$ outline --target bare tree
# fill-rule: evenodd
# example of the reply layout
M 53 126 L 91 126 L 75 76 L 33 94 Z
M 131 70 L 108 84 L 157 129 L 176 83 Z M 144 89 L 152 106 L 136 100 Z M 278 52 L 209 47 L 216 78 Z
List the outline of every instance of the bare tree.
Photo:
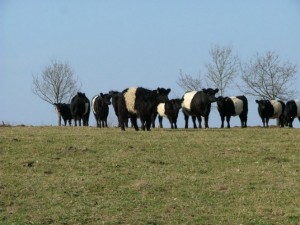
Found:
M 201 78 L 200 74 L 195 78 L 188 74 L 183 74 L 182 70 L 180 68 L 179 75 L 180 75 L 178 80 L 177 83 L 183 90 L 188 91 L 200 91 L 202 89 L 202 85 Z
M 56 103 L 70 102 L 70 100 L 76 93 L 79 89 L 77 86 L 77 81 L 74 77 L 74 73 L 69 64 L 60 62 L 53 60 L 50 65 L 45 67 L 45 68 L 42 72 L 40 77 L 36 76 L 33 76 L 33 86 L 32 90 L 34 94 L 41 98 L 43 100 L 53 105 Z M 61 117 L 59 116 L 58 124 L 61 125 Z
M 206 77 L 209 85 L 213 85 L 215 87 L 219 89 L 219 91 L 220 95 L 224 95 L 225 89 L 230 86 L 231 83 L 232 85 L 233 80 L 237 75 L 237 74 L 239 67 L 239 60 L 238 56 L 232 54 L 232 47 L 220 47 L 219 45 L 215 45 L 210 49 L 209 54 L 212 58 L 212 62 L 205 65 L 208 71 Z
M 296 93 L 294 84 L 296 72 L 296 64 L 293 64 L 288 61 L 282 63 L 279 57 L 275 52 L 269 51 L 262 55 L 256 54 L 249 62 L 242 65 L 241 66 L 242 73 L 241 78 L 244 84 L 243 86 L 239 85 L 239 89 L 246 95 L 250 95 L 261 98 L 266 99 L 275 99 L 286 100 L 290 99 L 294 97 Z

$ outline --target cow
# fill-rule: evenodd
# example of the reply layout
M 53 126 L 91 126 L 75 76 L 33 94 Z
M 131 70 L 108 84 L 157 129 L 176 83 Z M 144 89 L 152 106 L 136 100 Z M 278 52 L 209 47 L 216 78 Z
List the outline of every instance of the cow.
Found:
M 107 127 L 107 119 L 109 112 L 109 106 L 111 103 L 110 98 L 111 100 L 111 94 L 106 94 L 100 93 L 100 95 L 97 95 L 93 97 L 91 102 L 93 114 L 94 114 L 97 126 L 98 127 Z
M 256 102 L 258 105 L 258 112 L 261 118 L 263 125 L 263 127 L 267 127 L 268 128 L 269 119 L 278 119 L 279 123 L 279 126 L 282 127 L 284 126 L 284 117 L 283 113 L 285 108 L 285 103 L 279 100 L 256 100 Z
M 243 128 L 247 127 L 248 104 L 248 99 L 244 96 L 240 96 L 226 97 L 219 96 L 217 99 L 217 103 L 218 109 L 221 119 L 221 128 L 224 128 L 224 121 L 226 116 L 227 126 L 227 128 L 230 128 L 230 120 L 231 116 L 239 116 L 241 123 L 241 127 Z
M 72 118 L 73 116 L 75 126 L 77 126 L 77 119 L 79 122 L 79 126 L 81 126 L 81 119 L 83 122 L 83 126 L 88 126 L 90 110 L 90 102 L 88 98 L 86 97 L 85 93 L 80 92 L 76 92 L 78 93 L 71 99 L 70 109 L 71 107 Z
M 285 125 L 290 127 L 294 127 L 293 126 L 292 124 L 296 116 L 300 122 L 300 100 L 291 100 L 287 102 L 285 106 L 284 115 Z
M 163 103 L 159 103 L 157 107 L 157 110 L 159 122 L 159 127 L 162 128 L 163 128 L 162 122 L 163 118 L 163 117 L 167 117 L 170 123 L 171 127 L 171 129 L 177 129 L 177 120 L 179 111 L 181 108 L 181 106 L 183 99 L 178 99 L 172 99 Z M 152 121 L 152 128 L 155 121 L 156 116 L 155 116 Z
M 194 128 L 197 128 L 196 122 L 196 118 L 198 119 L 199 127 L 200 128 L 202 128 L 201 121 L 201 116 L 205 117 L 204 118 L 205 124 L 205 128 L 209 128 L 208 124 L 209 116 L 211 108 L 211 103 L 215 102 L 217 100 L 215 96 L 215 94 L 220 90 L 218 89 L 206 88 L 208 89 L 202 89 L 202 91 L 190 91 L 186 92 L 183 96 L 182 110 L 184 115 L 185 123 L 185 128 L 188 128 L 188 124 L 189 116 L 192 116 L 192 119 Z
M 59 125 L 61 125 L 61 117 L 62 117 L 64 121 L 64 125 L 65 127 L 68 121 L 69 125 L 70 126 L 71 126 L 72 116 L 70 108 L 70 104 L 62 103 L 54 103 L 54 105 L 59 116 Z
M 117 91 L 111 91 L 108 93 L 112 96 L 111 100 L 112 98 L 112 105 L 114 109 L 115 115 L 117 116 L 118 120 L 118 127 L 120 127 L 118 112 L 118 101 L 122 94 L 121 92 Z M 128 116 L 126 120 L 125 118 L 125 126 L 127 129 L 128 125 Z
M 131 122 L 137 132 L 139 129 L 137 125 L 137 119 L 139 116 L 141 123 L 141 129 L 150 131 L 151 123 L 151 118 L 152 114 L 156 111 L 158 104 L 168 101 L 168 95 L 172 89 L 158 88 L 155 90 L 151 90 L 140 87 L 132 87 L 124 90 L 118 100 L 118 107 L 119 123 L 122 131 L 126 130 L 125 129 L 125 123 L 129 114 Z

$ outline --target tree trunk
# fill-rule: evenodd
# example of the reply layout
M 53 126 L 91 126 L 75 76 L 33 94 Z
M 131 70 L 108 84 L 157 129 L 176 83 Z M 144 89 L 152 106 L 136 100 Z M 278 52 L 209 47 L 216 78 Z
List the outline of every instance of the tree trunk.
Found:
M 58 126 L 61 126 L 61 115 L 58 115 Z

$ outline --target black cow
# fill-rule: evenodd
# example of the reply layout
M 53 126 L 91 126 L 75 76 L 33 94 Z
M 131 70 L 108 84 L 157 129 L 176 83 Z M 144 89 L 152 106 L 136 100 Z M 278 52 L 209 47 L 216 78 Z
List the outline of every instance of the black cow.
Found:
M 224 128 L 224 121 L 226 116 L 227 126 L 227 128 L 230 128 L 230 120 L 231 116 L 239 116 L 241 123 L 241 127 L 243 128 L 247 127 L 248 104 L 248 99 L 244 96 L 240 96 L 226 97 L 219 96 L 217 99 L 217 103 L 218 109 L 221 119 L 221 128 Z
M 122 95 L 122 93 L 118 91 L 111 91 L 108 93 L 112 96 L 111 100 L 112 98 L 112 105 L 114 109 L 115 115 L 117 116 L 118 120 L 118 127 L 120 127 L 118 112 L 118 101 L 119 99 Z M 125 126 L 127 129 L 128 125 L 128 116 L 126 120 L 125 118 Z
M 110 98 L 111 100 L 111 94 L 106 94 L 100 93 L 100 95 L 98 95 L 94 96 L 91 102 L 92 106 L 92 110 L 96 119 L 97 127 L 107 127 L 107 119 L 109 112 L 109 106 L 111 103 Z
M 294 127 L 293 126 L 292 124 L 296 116 L 300 122 L 300 100 L 291 100 L 287 102 L 285 106 L 284 115 L 285 125 L 290 127 Z
M 157 90 L 150 90 L 140 87 L 136 88 L 128 88 L 124 90 L 119 98 L 118 103 L 118 108 L 119 122 L 121 130 L 125 130 L 125 124 L 126 120 L 130 115 L 132 125 L 134 126 L 135 130 L 139 130 L 137 123 L 137 117 L 139 117 L 141 121 L 141 129 L 145 131 L 145 128 L 150 131 L 151 123 L 151 117 L 153 113 L 157 110 L 157 104 L 168 101 L 168 95 L 171 90 L 163 88 L 157 88 Z
M 164 103 L 159 103 L 157 107 L 157 110 L 159 122 L 159 127 L 162 128 L 163 128 L 162 122 L 163 118 L 163 117 L 167 117 L 170 123 L 171 127 L 171 129 L 177 129 L 177 121 L 179 110 L 180 110 L 183 99 L 172 99 L 168 101 L 167 101 Z M 153 119 L 152 124 L 155 123 L 155 117 L 154 120 Z
M 258 112 L 262 120 L 263 126 L 264 127 L 268 127 L 269 119 L 278 119 L 279 121 L 279 126 L 282 127 L 284 126 L 284 117 L 283 113 L 285 108 L 285 104 L 281 101 L 277 100 L 256 100 L 256 102 L 258 105 Z
M 81 126 L 81 120 L 83 120 L 83 126 L 88 126 L 90 110 L 90 102 L 88 98 L 86 97 L 85 93 L 78 92 L 77 95 L 76 95 L 72 98 L 70 106 L 73 119 L 74 119 L 75 125 L 76 127 L 77 125 L 77 119 L 79 122 L 79 126 Z
M 211 108 L 211 103 L 216 101 L 217 100 L 215 96 L 215 95 L 219 90 L 220 89 L 216 89 L 208 88 L 209 89 L 204 89 L 201 91 L 190 91 L 186 92 L 183 96 L 182 110 L 184 115 L 185 121 L 185 128 L 188 128 L 188 124 L 189 116 L 192 116 L 192 120 L 193 122 L 194 128 L 197 128 L 196 121 L 196 117 L 198 120 L 199 124 L 199 128 L 201 128 L 201 116 L 205 117 L 204 118 L 205 124 L 205 128 L 208 128 L 208 121 Z
M 70 127 L 71 125 L 72 116 L 70 108 L 70 104 L 60 103 L 55 103 L 54 106 L 55 106 L 59 116 L 59 125 L 61 125 L 61 117 L 62 117 L 64 121 L 64 122 L 65 127 L 68 121 Z

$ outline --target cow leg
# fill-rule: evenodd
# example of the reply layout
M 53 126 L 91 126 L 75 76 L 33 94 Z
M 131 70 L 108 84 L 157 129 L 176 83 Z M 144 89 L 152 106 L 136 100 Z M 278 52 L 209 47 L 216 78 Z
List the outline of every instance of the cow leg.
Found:
M 194 129 L 198 128 L 197 127 L 196 122 L 196 116 L 192 116 L 192 120 Z M 200 122 L 199 127 L 200 129 L 201 124 Z M 199 122 L 199 119 L 198 120 Z M 200 120 L 201 120 L 201 119 L 200 118 Z
M 279 118 L 279 123 L 280 127 L 284 127 L 284 118 L 282 114 Z
M 246 128 L 247 126 L 247 115 L 240 114 L 242 115 L 238 116 L 240 117 L 241 125 L 242 128 Z
M 171 126 L 171 129 L 174 129 L 174 124 L 175 124 L 174 120 L 170 117 L 168 118 Z
M 123 115 L 119 114 L 118 121 L 119 121 L 119 125 L 122 131 L 125 131 L 125 120 L 124 122 L 125 119 Z M 127 127 L 128 129 L 128 126 Z
M 147 131 L 150 131 L 151 129 L 151 125 L 152 119 L 151 121 L 151 116 L 150 116 L 146 118 L 146 127 Z
M 219 116 L 221 117 L 221 128 L 224 128 L 224 124 L 225 116 L 221 115 L 223 116 Z
M 139 129 L 137 123 L 137 116 L 135 115 L 131 115 L 131 122 L 136 131 L 140 130 Z
M 159 127 L 162 128 L 163 128 L 162 121 L 163 121 L 163 117 L 159 116 L 158 115 L 159 123 Z
M 289 127 L 293 128 L 291 127 L 293 127 L 292 123 L 293 125 L 294 117 L 291 117 L 289 121 Z M 299 120 L 300 122 L 300 119 Z
M 265 118 L 261 118 L 263 125 L 264 128 L 265 126 Z
M 155 128 L 155 121 L 157 116 L 157 112 L 154 112 L 151 116 L 152 129 L 153 128 Z
M 269 118 L 264 119 L 266 120 L 266 126 L 268 129 L 269 125 L 268 127 L 269 119 Z
M 210 115 L 206 115 L 205 117 L 204 115 L 205 127 L 205 128 L 209 128 L 208 124 L 209 116 Z
M 125 131 L 125 123 L 121 115 L 119 115 L 118 118 L 119 127 L 120 127 L 122 131 Z
M 241 128 L 245 127 L 244 118 L 240 115 L 239 114 L 241 124 Z
M 141 126 L 141 130 L 145 131 L 145 127 L 146 119 L 142 116 L 140 116 Z
M 189 115 L 188 115 L 184 113 L 185 127 L 187 130 L 188 126 Z
M 227 128 L 230 128 L 230 120 L 231 116 L 226 116 L 227 126 Z

